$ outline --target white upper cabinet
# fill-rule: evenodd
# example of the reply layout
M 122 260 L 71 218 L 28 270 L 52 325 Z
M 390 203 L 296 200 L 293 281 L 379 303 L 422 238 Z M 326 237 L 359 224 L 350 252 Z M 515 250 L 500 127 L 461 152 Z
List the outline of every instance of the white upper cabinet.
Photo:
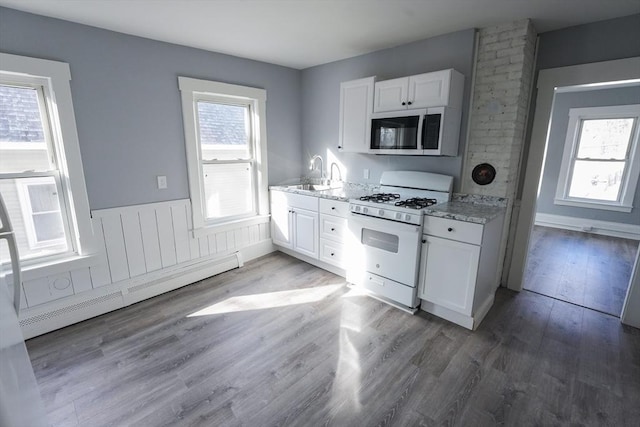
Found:
M 464 85 L 464 75 L 452 69 L 439 71 L 427 73 L 401 78 L 377 82 L 375 83 L 374 106 L 374 112 L 395 111 L 405 109 L 436 107 L 444 106 L 456 108 L 461 108 Z
M 338 147 L 339 151 L 346 152 L 355 152 L 364 153 L 369 151 L 370 133 L 371 135 L 370 119 L 373 109 L 373 97 L 375 77 L 365 78 L 341 83 L 340 88 L 339 142 Z
M 394 111 L 408 108 L 407 102 L 408 96 L 408 85 L 409 77 L 404 77 L 395 79 L 383 81 L 375 83 L 374 106 L 374 112 Z

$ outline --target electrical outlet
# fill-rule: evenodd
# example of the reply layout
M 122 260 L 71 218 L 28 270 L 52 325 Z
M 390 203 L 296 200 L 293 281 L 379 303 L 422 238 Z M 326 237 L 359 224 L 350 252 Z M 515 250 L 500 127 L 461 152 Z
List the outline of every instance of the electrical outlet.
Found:
M 363 172 L 363 178 L 365 179 L 369 179 L 370 175 L 370 173 L 369 169 L 364 169 Z
M 157 185 L 158 189 L 167 189 L 167 177 L 165 176 L 157 176 Z

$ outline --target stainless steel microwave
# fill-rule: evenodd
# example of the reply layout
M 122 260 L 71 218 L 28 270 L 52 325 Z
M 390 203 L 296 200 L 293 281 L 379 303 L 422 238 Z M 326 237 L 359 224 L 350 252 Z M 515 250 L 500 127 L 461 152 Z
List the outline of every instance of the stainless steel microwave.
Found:
M 444 155 L 453 156 L 457 155 L 460 122 L 460 114 L 459 110 L 443 107 L 434 107 L 432 108 L 376 113 L 372 115 L 371 124 L 371 131 L 370 152 L 376 154 L 419 155 Z

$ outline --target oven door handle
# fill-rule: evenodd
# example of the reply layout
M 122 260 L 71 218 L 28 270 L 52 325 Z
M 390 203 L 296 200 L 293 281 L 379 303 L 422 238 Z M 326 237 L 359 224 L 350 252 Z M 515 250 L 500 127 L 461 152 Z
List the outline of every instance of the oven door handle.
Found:
M 347 221 L 365 228 L 376 230 L 388 233 L 396 231 L 413 233 L 417 232 L 421 232 L 421 226 L 393 221 L 391 220 L 377 218 L 355 213 L 352 212 Z

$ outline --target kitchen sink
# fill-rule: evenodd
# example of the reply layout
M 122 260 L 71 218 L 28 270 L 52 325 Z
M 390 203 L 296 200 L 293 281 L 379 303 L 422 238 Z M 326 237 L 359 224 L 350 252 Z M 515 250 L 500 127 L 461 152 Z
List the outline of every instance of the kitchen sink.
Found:
M 323 191 L 328 190 L 332 188 L 330 185 L 320 184 L 298 184 L 296 185 L 291 185 L 287 186 L 287 188 L 303 190 L 312 191 Z

